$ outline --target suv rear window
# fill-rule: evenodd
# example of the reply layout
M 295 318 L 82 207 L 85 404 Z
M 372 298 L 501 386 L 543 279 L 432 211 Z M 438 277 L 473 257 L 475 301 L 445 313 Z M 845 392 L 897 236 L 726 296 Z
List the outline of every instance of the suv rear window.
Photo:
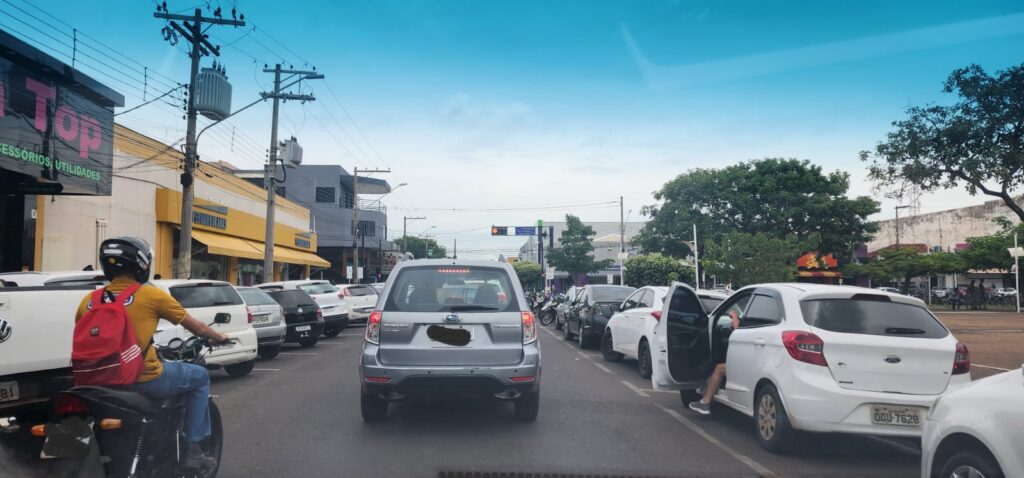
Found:
M 195 285 L 185 285 L 175 286 L 170 288 L 170 294 L 185 308 L 197 308 L 232 305 L 243 305 L 242 299 L 236 291 L 231 285 L 223 284 L 197 284 Z
M 321 283 L 317 283 L 303 284 L 297 286 L 298 289 L 305 292 L 309 294 L 321 294 L 334 293 L 338 292 L 337 288 L 326 282 Z
M 279 304 L 285 308 L 290 309 L 298 307 L 314 306 L 316 305 L 313 299 L 306 293 L 300 290 L 283 290 L 267 292 L 274 300 Z
M 276 305 L 277 303 L 265 291 L 254 288 L 238 288 L 237 291 L 248 305 Z
M 870 299 L 821 299 L 801 301 L 801 309 L 805 322 L 811 326 L 834 332 L 888 336 L 927 338 L 942 338 L 948 336 L 946 328 L 924 308 L 904 303 Z
M 390 291 L 384 307 L 384 311 L 427 312 L 477 312 L 518 311 L 519 307 L 507 273 L 504 269 L 489 267 L 465 266 L 421 266 L 401 269 Z
M 705 313 L 709 314 L 717 308 L 724 300 L 720 298 L 715 297 L 703 296 L 699 296 L 699 299 L 704 309 Z
M 375 291 L 369 287 L 365 286 L 352 286 L 347 288 L 348 295 L 353 296 L 361 296 L 376 295 Z

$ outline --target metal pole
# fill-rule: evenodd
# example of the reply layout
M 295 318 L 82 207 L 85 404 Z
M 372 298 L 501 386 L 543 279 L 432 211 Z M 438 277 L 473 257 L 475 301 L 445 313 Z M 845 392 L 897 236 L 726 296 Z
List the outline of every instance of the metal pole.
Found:
M 353 198 L 353 217 L 354 253 L 352 278 L 350 278 L 350 283 L 359 283 L 360 274 L 359 273 L 359 256 L 360 248 L 356 236 L 361 228 L 359 224 L 359 210 L 358 187 L 358 177 L 359 171 L 358 167 L 354 167 Z
M 194 195 L 194 173 L 196 165 L 196 134 L 197 112 L 195 108 L 195 101 L 200 59 L 202 55 L 200 38 L 202 38 L 201 24 L 202 14 L 200 9 L 195 9 L 195 18 L 192 23 L 191 33 L 193 38 L 190 56 L 191 64 L 190 79 L 188 87 L 186 145 L 184 163 L 184 171 L 181 176 L 182 192 L 182 205 L 179 238 L 177 279 L 188 279 L 191 275 L 191 238 Z
M 1019 315 L 1020 312 L 1020 281 L 1019 260 L 1019 256 L 1015 254 L 1015 286 L 1016 292 L 1015 294 L 1016 310 Z M 1014 245 L 1015 249 L 1018 247 L 1018 233 L 1015 232 L 1014 240 L 1015 239 Z
M 895 209 L 895 247 L 896 251 L 899 251 L 899 211 L 901 208 L 900 206 L 896 206 Z
M 274 184 L 276 177 L 276 171 L 278 140 L 278 124 L 281 78 L 281 64 L 276 64 L 274 70 L 274 90 L 272 110 L 272 119 L 271 140 L 268 163 L 265 172 L 264 184 L 267 190 L 267 207 L 266 214 L 263 270 L 264 282 L 272 282 L 274 278 L 274 245 L 275 203 L 276 194 Z
M 624 201 L 623 196 L 620 196 L 620 251 L 618 259 L 620 268 L 619 267 L 620 277 L 620 286 L 625 286 L 624 277 L 625 273 L 624 264 L 624 260 L 622 256 L 625 251 L 624 240 L 625 229 L 624 220 Z
M 697 229 L 696 224 L 693 224 L 693 240 L 694 245 L 693 249 L 694 257 L 695 281 L 695 290 L 700 288 L 699 260 Z

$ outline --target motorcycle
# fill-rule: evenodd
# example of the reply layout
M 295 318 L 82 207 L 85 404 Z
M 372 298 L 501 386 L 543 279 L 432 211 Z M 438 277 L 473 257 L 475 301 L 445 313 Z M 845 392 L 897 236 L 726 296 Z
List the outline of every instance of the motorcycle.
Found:
M 55 421 L 33 427 L 33 435 L 46 437 L 40 458 L 51 460 L 50 475 L 85 477 L 135 477 L 214 478 L 219 467 L 223 445 L 223 433 L 221 415 L 211 396 L 209 407 L 212 435 L 200 446 L 216 460 L 216 465 L 208 469 L 186 469 L 183 465 L 186 444 L 184 440 L 185 395 L 179 395 L 157 402 L 126 388 L 80 386 L 55 394 L 52 400 Z M 205 363 L 205 355 L 214 348 L 207 340 L 196 337 L 186 339 L 174 338 L 165 346 L 153 345 L 163 361 L 179 361 L 216 369 L 220 366 Z
M 543 302 L 539 308 L 538 318 L 541 324 L 547 327 L 556 321 L 557 306 L 559 305 L 560 301 L 557 295 L 552 295 Z

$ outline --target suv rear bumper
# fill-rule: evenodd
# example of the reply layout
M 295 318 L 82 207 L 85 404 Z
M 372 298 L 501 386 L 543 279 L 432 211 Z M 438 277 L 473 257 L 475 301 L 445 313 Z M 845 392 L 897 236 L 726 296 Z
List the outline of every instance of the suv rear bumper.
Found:
M 348 313 L 339 314 L 328 316 L 323 316 L 323 322 L 324 328 L 338 328 L 342 329 L 348 326 L 350 321 Z
M 492 396 L 500 393 L 513 391 L 507 398 L 513 398 L 521 394 L 533 393 L 539 390 L 541 377 L 541 363 L 538 342 L 524 346 L 524 356 L 520 363 L 511 365 L 479 365 L 475 366 L 439 365 L 422 366 L 381 364 L 377 357 L 380 346 L 364 343 L 360 366 L 361 391 L 380 395 L 385 398 L 394 400 L 408 396 L 419 397 L 471 398 Z M 368 377 L 378 380 L 387 379 L 384 383 L 368 381 Z M 532 381 L 523 381 L 527 377 L 533 377 Z
M 324 330 L 324 322 L 320 321 L 315 321 L 313 322 L 287 324 L 287 330 L 284 342 L 286 343 L 299 341 L 300 339 L 313 338 L 318 338 Z M 310 329 L 305 331 L 298 331 L 295 329 L 309 325 Z

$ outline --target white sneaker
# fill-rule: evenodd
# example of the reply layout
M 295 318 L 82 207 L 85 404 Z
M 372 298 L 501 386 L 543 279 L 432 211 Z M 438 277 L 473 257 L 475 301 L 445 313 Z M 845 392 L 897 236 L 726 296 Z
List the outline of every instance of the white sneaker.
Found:
M 702 399 L 699 401 L 692 402 L 689 404 L 689 408 L 694 411 L 703 415 L 710 415 L 710 405 Z

